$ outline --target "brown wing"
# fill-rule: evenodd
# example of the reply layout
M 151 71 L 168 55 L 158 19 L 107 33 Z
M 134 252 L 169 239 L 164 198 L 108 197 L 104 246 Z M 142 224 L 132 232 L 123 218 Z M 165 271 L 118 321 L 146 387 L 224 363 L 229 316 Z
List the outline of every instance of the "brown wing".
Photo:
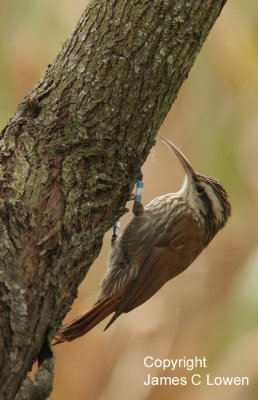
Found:
M 189 214 L 185 215 L 182 215 L 170 220 L 167 225 L 165 230 L 158 236 L 144 260 L 137 277 L 129 287 L 118 306 L 114 315 L 105 329 L 109 327 L 121 313 L 130 311 L 146 301 L 162 287 L 166 282 L 185 270 L 192 262 L 200 252 L 203 247 L 202 237 L 198 225 Z

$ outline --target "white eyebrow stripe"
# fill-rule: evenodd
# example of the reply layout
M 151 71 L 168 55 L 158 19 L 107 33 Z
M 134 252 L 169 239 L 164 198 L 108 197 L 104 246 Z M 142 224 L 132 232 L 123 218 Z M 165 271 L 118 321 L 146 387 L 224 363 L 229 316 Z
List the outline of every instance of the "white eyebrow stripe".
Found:
M 200 184 L 204 190 L 208 198 L 210 199 L 211 203 L 215 218 L 217 219 L 217 221 L 221 222 L 223 218 L 223 208 L 221 202 L 219 198 L 214 191 L 210 185 L 205 183 L 206 182 L 201 182 Z

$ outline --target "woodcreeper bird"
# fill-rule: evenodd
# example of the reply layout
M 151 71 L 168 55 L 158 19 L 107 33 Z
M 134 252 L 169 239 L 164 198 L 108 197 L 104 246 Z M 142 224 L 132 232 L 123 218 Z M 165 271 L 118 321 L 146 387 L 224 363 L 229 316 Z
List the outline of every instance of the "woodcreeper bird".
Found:
M 187 159 L 175 145 L 167 139 L 162 137 L 163 140 L 176 155 L 180 161 L 186 174 L 182 188 L 176 193 L 171 193 L 155 198 L 144 208 L 140 200 L 134 202 L 133 210 L 134 216 L 121 235 L 113 243 L 107 266 L 107 272 L 101 284 L 101 288 L 96 302 L 88 312 L 64 326 L 57 332 L 55 344 L 67 341 L 71 341 L 85 334 L 106 317 L 115 312 L 105 329 L 109 327 L 120 314 L 129 312 L 145 302 L 157 292 L 165 283 L 185 270 L 209 243 L 215 235 L 225 224 L 232 211 L 227 193 L 220 183 L 216 179 L 195 172 Z

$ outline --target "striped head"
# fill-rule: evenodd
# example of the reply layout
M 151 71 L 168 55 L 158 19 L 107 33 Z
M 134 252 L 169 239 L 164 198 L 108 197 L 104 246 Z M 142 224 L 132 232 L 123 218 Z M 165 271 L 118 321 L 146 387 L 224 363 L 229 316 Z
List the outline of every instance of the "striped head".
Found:
M 171 142 L 169 140 L 162 137 L 163 140 L 176 155 L 180 161 L 186 173 L 186 176 L 182 187 L 179 193 L 184 200 L 188 204 L 189 210 L 201 222 L 205 229 L 205 233 L 207 244 L 214 236 L 225 224 L 231 213 L 231 207 L 227 193 L 221 184 L 214 178 L 204 175 L 195 172 L 193 168 L 187 159 L 179 149 Z

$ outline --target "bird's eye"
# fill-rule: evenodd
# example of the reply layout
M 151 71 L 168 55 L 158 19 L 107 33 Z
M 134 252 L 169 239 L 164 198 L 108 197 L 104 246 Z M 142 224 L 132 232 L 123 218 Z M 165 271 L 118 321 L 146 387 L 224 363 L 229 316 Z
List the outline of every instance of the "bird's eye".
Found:
M 203 190 L 202 186 L 198 185 L 197 187 L 197 191 L 199 194 L 203 194 L 204 192 L 204 188 Z

